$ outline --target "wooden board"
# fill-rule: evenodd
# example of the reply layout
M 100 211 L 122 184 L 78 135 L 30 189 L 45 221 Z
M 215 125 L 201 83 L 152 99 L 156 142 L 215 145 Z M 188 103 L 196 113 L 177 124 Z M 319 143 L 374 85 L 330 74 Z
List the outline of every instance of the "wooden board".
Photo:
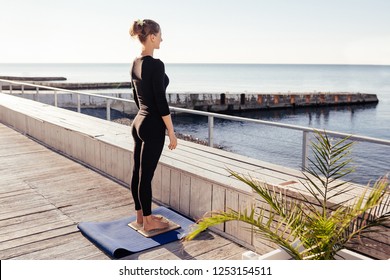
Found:
M 24 259 L 47 260 L 51 259 L 74 260 L 79 259 L 102 260 L 110 258 L 91 243 L 78 231 L 76 224 L 81 221 L 104 221 L 135 214 L 130 190 L 95 172 L 42 146 L 0 123 L 0 175 L 2 179 L 0 183 L 0 236 L 2 241 L 0 245 L 0 259 Z M 213 233 L 204 233 L 200 240 L 196 240 L 183 244 L 180 240 L 133 255 L 128 258 L 151 259 L 193 259 L 210 258 L 217 259 L 230 258 L 241 259 L 241 253 L 247 249 L 227 239 Z M 177 193 L 177 199 L 186 197 L 188 201 L 184 207 L 189 207 L 190 176 L 184 179 L 179 176 L 177 185 L 187 184 L 187 197 L 184 192 Z
M 142 235 L 147 238 L 150 238 L 158 235 L 163 233 L 178 229 L 181 227 L 179 224 L 177 224 L 170 220 L 164 217 L 161 219 L 165 222 L 168 222 L 169 225 L 168 228 L 156 230 L 147 231 L 143 229 L 143 225 L 140 224 L 135 221 L 131 223 L 128 224 L 128 226 Z

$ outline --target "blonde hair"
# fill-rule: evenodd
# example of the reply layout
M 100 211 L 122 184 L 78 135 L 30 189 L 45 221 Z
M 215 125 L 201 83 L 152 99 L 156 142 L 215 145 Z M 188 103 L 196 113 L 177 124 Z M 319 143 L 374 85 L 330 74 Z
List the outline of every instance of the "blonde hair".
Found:
M 150 19 L 146 19 L 142 20 L 138 20 L 134 21 L 130 28 L 129 34 L 134 38 L 138 38 L 141 43 L 145 42 L 148 35 L 152 34 L 156 35 L 160 31 L 160 27 L 158 23 Z

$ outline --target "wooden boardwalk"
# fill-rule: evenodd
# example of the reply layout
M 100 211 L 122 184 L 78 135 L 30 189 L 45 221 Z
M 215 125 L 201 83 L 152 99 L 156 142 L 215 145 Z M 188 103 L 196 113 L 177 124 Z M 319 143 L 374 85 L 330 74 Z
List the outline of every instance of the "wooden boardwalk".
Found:
M 106 221 L 134 214 L 130 191 L 123 186 L 129 186 L 131 169 L 132 137 L 128 127 L 44 104 L 0 93 L 0 123 L 3 123 L 62 154 L 67 154 L 67 159 L 53 152 L 7 127 L 2 126 L 0 133 L 0 208 L 0 258 L 109 258 L 80 235 L 76 226 L 79 221 Z M 301 181 L 303 177 L 300 171 L 190 142 L 179 140 L 179 146 L 174 152 L 164 149 L 153 182 L 153 196 L 156 202 L 160 202 L 193 219 L 197 219 L 210 210 L 243 209 L 252 205 L 260 206 L 264 203 L 248 186 L 230 177 L 226 168 L 252 176 L 282 192 L 287 192 L 291 199 L 299 199 L 307 193 Z M 244 224 L 236 221 L 215 227 L 216 234 L 210 232 L 192 242 L 184 244 L 177 242 L 137 255 L 130 258 L 147 258 L 220 259 L 229 258 L 238 259 L 246 249 L 221 237 L 225 237 L 263 254 L 272 250 L 276 246 L 254 235 L 252 231 L 243 230 Z M 381 234 L 375 233 L 369 237 L 358 240 L 351 248 L 376 259 L 388 259 L 390 255 L 390 233 Z M 353 190 L 338 198 L 343 200 L 355 197 L 362 192 L 361 186 L 354 185 Z M 76 160 L 100 173 L 95 172 L 76 163 L 68 158 Z M 108 179 L 115 178 L 115 182 Z
M 133 203 L 130 191 L 125 187 L 94 171 L 41 145 L 25 136 L 0 123 L 0 259 L 32 259 L 41 260 L 60 259 L 64 260 L 85 259 L 100 260 L 110 258 L 82 235 L 77 228 L 78 221 L 106 221 L 134 215 Z M 159 247 L 126 257 L 126 259 L 240 259 L 242 254 L 247 249 L 208 230 L 199 238 L 194 241 L 183 243 L 179 241 L 170 243 Z

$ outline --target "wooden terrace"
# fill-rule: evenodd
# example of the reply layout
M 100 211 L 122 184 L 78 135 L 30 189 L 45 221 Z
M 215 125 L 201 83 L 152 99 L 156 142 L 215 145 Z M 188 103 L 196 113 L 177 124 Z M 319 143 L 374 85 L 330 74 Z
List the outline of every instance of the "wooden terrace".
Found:
M 110 259 L 76 229 L 79 221 L 106 221 L 134 215 L 131 194 L 128 187 L 130 181 L 131 159 L 133 145 L 129 127 L 29 100 L 0 93 L 0 259 Z M 250 175 L 288 194 L 293 200 L 306 192 L 300 181 L 302 175 L 300 171 L 186 141 L 179 140 L 178 148 L 174 151 L 164 150 L 153 179 L 153 196 L 156 203 L 166 205 L 195 221 L 210 210 L 243 209 L 251 205 L 259 205 L 265 203 L 253 194 L 249 187 L 228 176 L 227 167 L 237 172 Z M 240 259 L 243 252 L 250 249 L 262 254 L 273 250 L 274 245 L 258 238 L 249 230 L 245 230 L 240 222 L 229 222 L 204 233 L 199 238 L 187 243 L 175 242 L 127 257 L 133 259 Z M 374 234 L 351 245 L 353 249 L 376 259 L 388 259 L 390 255 L 390 232 L 383 235 Z M 354 191 L 339 199 L 353 197 L 362 191 L 361 186 L 355 186 Z
M 106 221 L 134 215 L 133 203 L 130 191 L 122 185 L 88 168 L 45 147 L 23 135 L 0 123 L 0 259 L 37 259 L 41 260 L 56 259 L 68 260 L 87 259 L 97 260 L 110 259 L 106 254 L 96 247 L 81 234 L 77 227 L 79 221 Z M 126 259 L 240 259 L 243 252 L 247 249 L 215 233 L 205 232 L 198 240 L 185 243 L 178 241 L 126 257 Z

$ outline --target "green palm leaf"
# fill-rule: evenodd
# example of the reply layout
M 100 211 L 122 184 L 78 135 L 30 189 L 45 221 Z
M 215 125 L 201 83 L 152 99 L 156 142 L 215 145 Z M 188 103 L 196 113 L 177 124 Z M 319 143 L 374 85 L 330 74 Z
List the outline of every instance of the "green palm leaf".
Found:
M 249 224 L 248 229 L 253 231 L 259 237 L 273 242 L 281 247 L 295 259 L 334 259 L 339 250 L 343 249 L 350 240 L 359 235 L 380 230 L 378 227 L 390 222 L 390 198 L 387 178 L 381 178 L 371 188 L 368 184 L 366 191 L 360 196 L 353 200 L 347 198 L 343 199 L 339 198 L 351 190 L 349 180 L 340 180 L 355 170 L 349 167 L 351 163 L 350 152 L 353 142 L 348 142 L 348 137 L 337 141 L 330 139 L 325 132 L 316 132 L 316 142 L 312 143 L 313 158 L 309 159 L 309 166 L 305 168 L 303 174 L 304 180 L 300 180 L 310 195 L 300 194 L 300 199 L 293 200 L 278 188 L 272 187 L 249 176 L 242 175 L 232 170 L 227 169 L 231 176 L 251 187 L 268 207 L 251 207 L 242 211 L 237 211 L 230 209 L 226 211 L 212 211 L 199 220 L 192 231 L 184 240 L 191 240 L 208 228 L 219 224 L 235 220 Z M 339 201 L 335 203 L 331 203 L 337 196 Z

